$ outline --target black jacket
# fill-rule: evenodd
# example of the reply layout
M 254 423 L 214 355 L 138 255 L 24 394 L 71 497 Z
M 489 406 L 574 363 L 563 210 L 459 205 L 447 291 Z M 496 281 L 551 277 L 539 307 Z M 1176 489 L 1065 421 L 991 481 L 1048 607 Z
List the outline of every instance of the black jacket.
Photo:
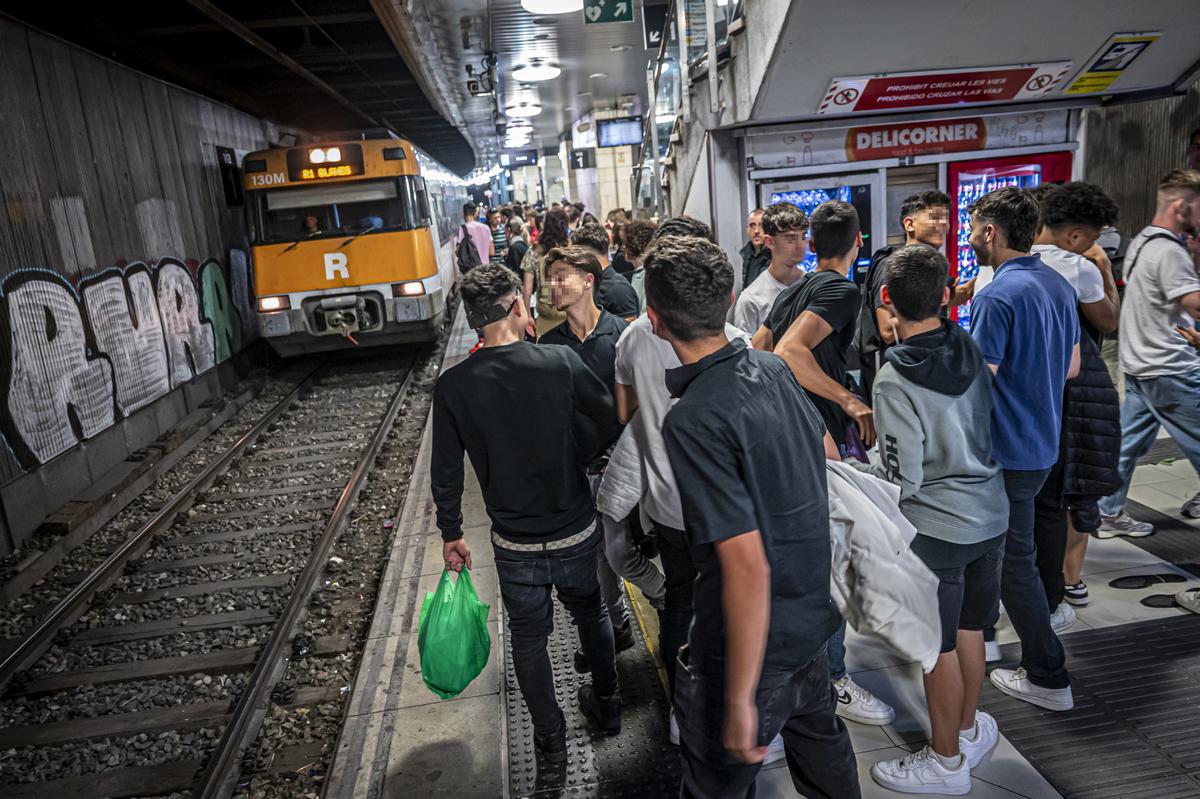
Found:
M 1119 399 L 1097 345 L 1087 334 L 1083 332 L 1080 339 L 1081 362 L 1079 375 L 1066 383 L 1063 422 L 1062 451 L 1064 459 L 1063 494 L 1073 506 L 1076 498 L 1095 498 L 1108 495 L 1118 488 L 1122 482 L 1117 469 L 1121 443 L 1121 428 Z

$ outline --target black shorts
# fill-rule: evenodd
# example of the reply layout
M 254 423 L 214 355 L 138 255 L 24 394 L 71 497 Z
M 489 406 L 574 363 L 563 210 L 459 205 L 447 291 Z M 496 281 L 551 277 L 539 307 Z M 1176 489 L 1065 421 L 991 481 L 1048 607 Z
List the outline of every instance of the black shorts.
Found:
M 957 544 L 917 533 L 910 548 L 939 579 L 938 596 L 939 613 L 942 633 L 941 653 L 955 650 L 958 630 L 980 630 L 995 626 L 998 620 L 1004 534 L 973 544 Z

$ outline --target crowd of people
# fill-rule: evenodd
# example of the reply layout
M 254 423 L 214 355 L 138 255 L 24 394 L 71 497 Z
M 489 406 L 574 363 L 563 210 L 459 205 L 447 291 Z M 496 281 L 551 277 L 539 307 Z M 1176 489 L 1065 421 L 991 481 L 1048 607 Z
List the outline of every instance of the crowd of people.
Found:
M 847 675 L 844 622 L 831 596 L 830 463 L 845 462 L 887 487 L 885 511 L 916 528 L 909 548 L 937 582 L 937 646 L 923 679 L 932 733 L 930 743 L 910 756 L 873 765 L 872 779 L 898 792 L 964 794 L 971 789 L 971 771 L 999 742 L 997 722 L 978 707 L 985 677 L 1002 693 L 1055 712 L 1075 704 L 1061 633 L 1090 598 L 1080 573 L 1089 537 L 1153 533 L 1124 507 L 1134 468 L 1164 426 L 1200 474 L 1200 171 L 1180 168 L 1160 180 L 1153 221 L 1124 247 L 1121 276 L 1098 239 L 1117 222 L 1117 207 L 1100 187 L 1084 182 L 991 192 L 970 207 L 970 247 L 991 276 L 986 285 L 954 281 L 944 254 L 952 202 L 938 190 L 914 194 L 899 209 L 906 243 L 878 250 L 861 286 L 847 277 L 863 240 L 854 206 L 831 200 L 808 214 L 785 201 L 750 214 L 737 301 L 734 267 L 706 224 L 684 216 L 655 223 L 614 213 L 603 225 L 579 206 L 551 207 L 532 220 L 520 206 L 497 210 L 484 226 L 466 206 L 463 238 L 485 226 L 487 257 L 461 279 L 467 323 L 482 337 L 478 351 L 440 377 L 434 395 L 432 485 L 447 568 L 472 567 L 461 511 L 466 455 L 482 486 L 519 687 L 529 708 L 542 769 L 565 764 L 567 723 L 556 701 L 548 647 L 555 590 L 579 632 L 575 668 L 592 676 L 578 692 L 579 707 L 602 735 L 618 733 L 622 719 L 615 655 L 635 643 L 623 580 L 636 586 L 659 615 L 659 652 L 672 698 L 671 740 L 680 747 L 683 797 L 747 796 L 764 761 L 785 757 L 796 789 L 807 797 L 858 797 L 857 765 L 845 723 L 889 724 L 895 711 Z M 1021 643 L 1019 661 L 990 671 L 1001 604 Z M 1102 344 L 1116 333 L 1123 400 L 1102 355 Z M 970 332 L 952 319 L 954 307 L 970 301 Z M 1200 518 L 1200 491 L 1179 511 Z M 799 268 L 810 247 L 817 260 L 812 273 Z

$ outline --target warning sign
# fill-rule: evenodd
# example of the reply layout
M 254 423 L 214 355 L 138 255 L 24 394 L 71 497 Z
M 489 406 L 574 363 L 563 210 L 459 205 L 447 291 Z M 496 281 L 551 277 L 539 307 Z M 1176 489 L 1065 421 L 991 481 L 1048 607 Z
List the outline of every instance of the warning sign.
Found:
M 1130 65 L 1154 42 L 1162 35 L 1158 32 L 1114 34 L 1100 49 L 1090 61 L 1064 90 L 1064 94 L 1089 94 L 1108 90 Z
M 1073 66 L 1070 61 L 1034 64 L 960 69 L 931 72 L 898 73 L 887 75 L 834 78 L 818 108 L 818 114 L 840 114 L 934 107 L 949 105 L 957 106 L 1040 98 L 1056 90 Z

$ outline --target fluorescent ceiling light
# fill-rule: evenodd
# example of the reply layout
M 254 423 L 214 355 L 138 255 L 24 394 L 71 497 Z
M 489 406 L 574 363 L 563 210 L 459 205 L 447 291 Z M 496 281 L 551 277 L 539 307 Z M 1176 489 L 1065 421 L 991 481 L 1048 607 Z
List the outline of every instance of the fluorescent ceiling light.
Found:
M 521 0 L 522 7 L 531 14 L 560 14 L 581 11 L 583 7 L 583 0 Z
M 542 110 L 541 105 L 523 103 L 506 109 L 506 114 L 511 117 L 520 118 L 528 118 L 536 116 L 540 114 Z
M 561 73 L 560 68 L 541 59 L 531 59 L 529 63 L 517 67 L 512 74 L 514 79 L 523 82 L 537 82 L 551 80 L 558 77 Z

